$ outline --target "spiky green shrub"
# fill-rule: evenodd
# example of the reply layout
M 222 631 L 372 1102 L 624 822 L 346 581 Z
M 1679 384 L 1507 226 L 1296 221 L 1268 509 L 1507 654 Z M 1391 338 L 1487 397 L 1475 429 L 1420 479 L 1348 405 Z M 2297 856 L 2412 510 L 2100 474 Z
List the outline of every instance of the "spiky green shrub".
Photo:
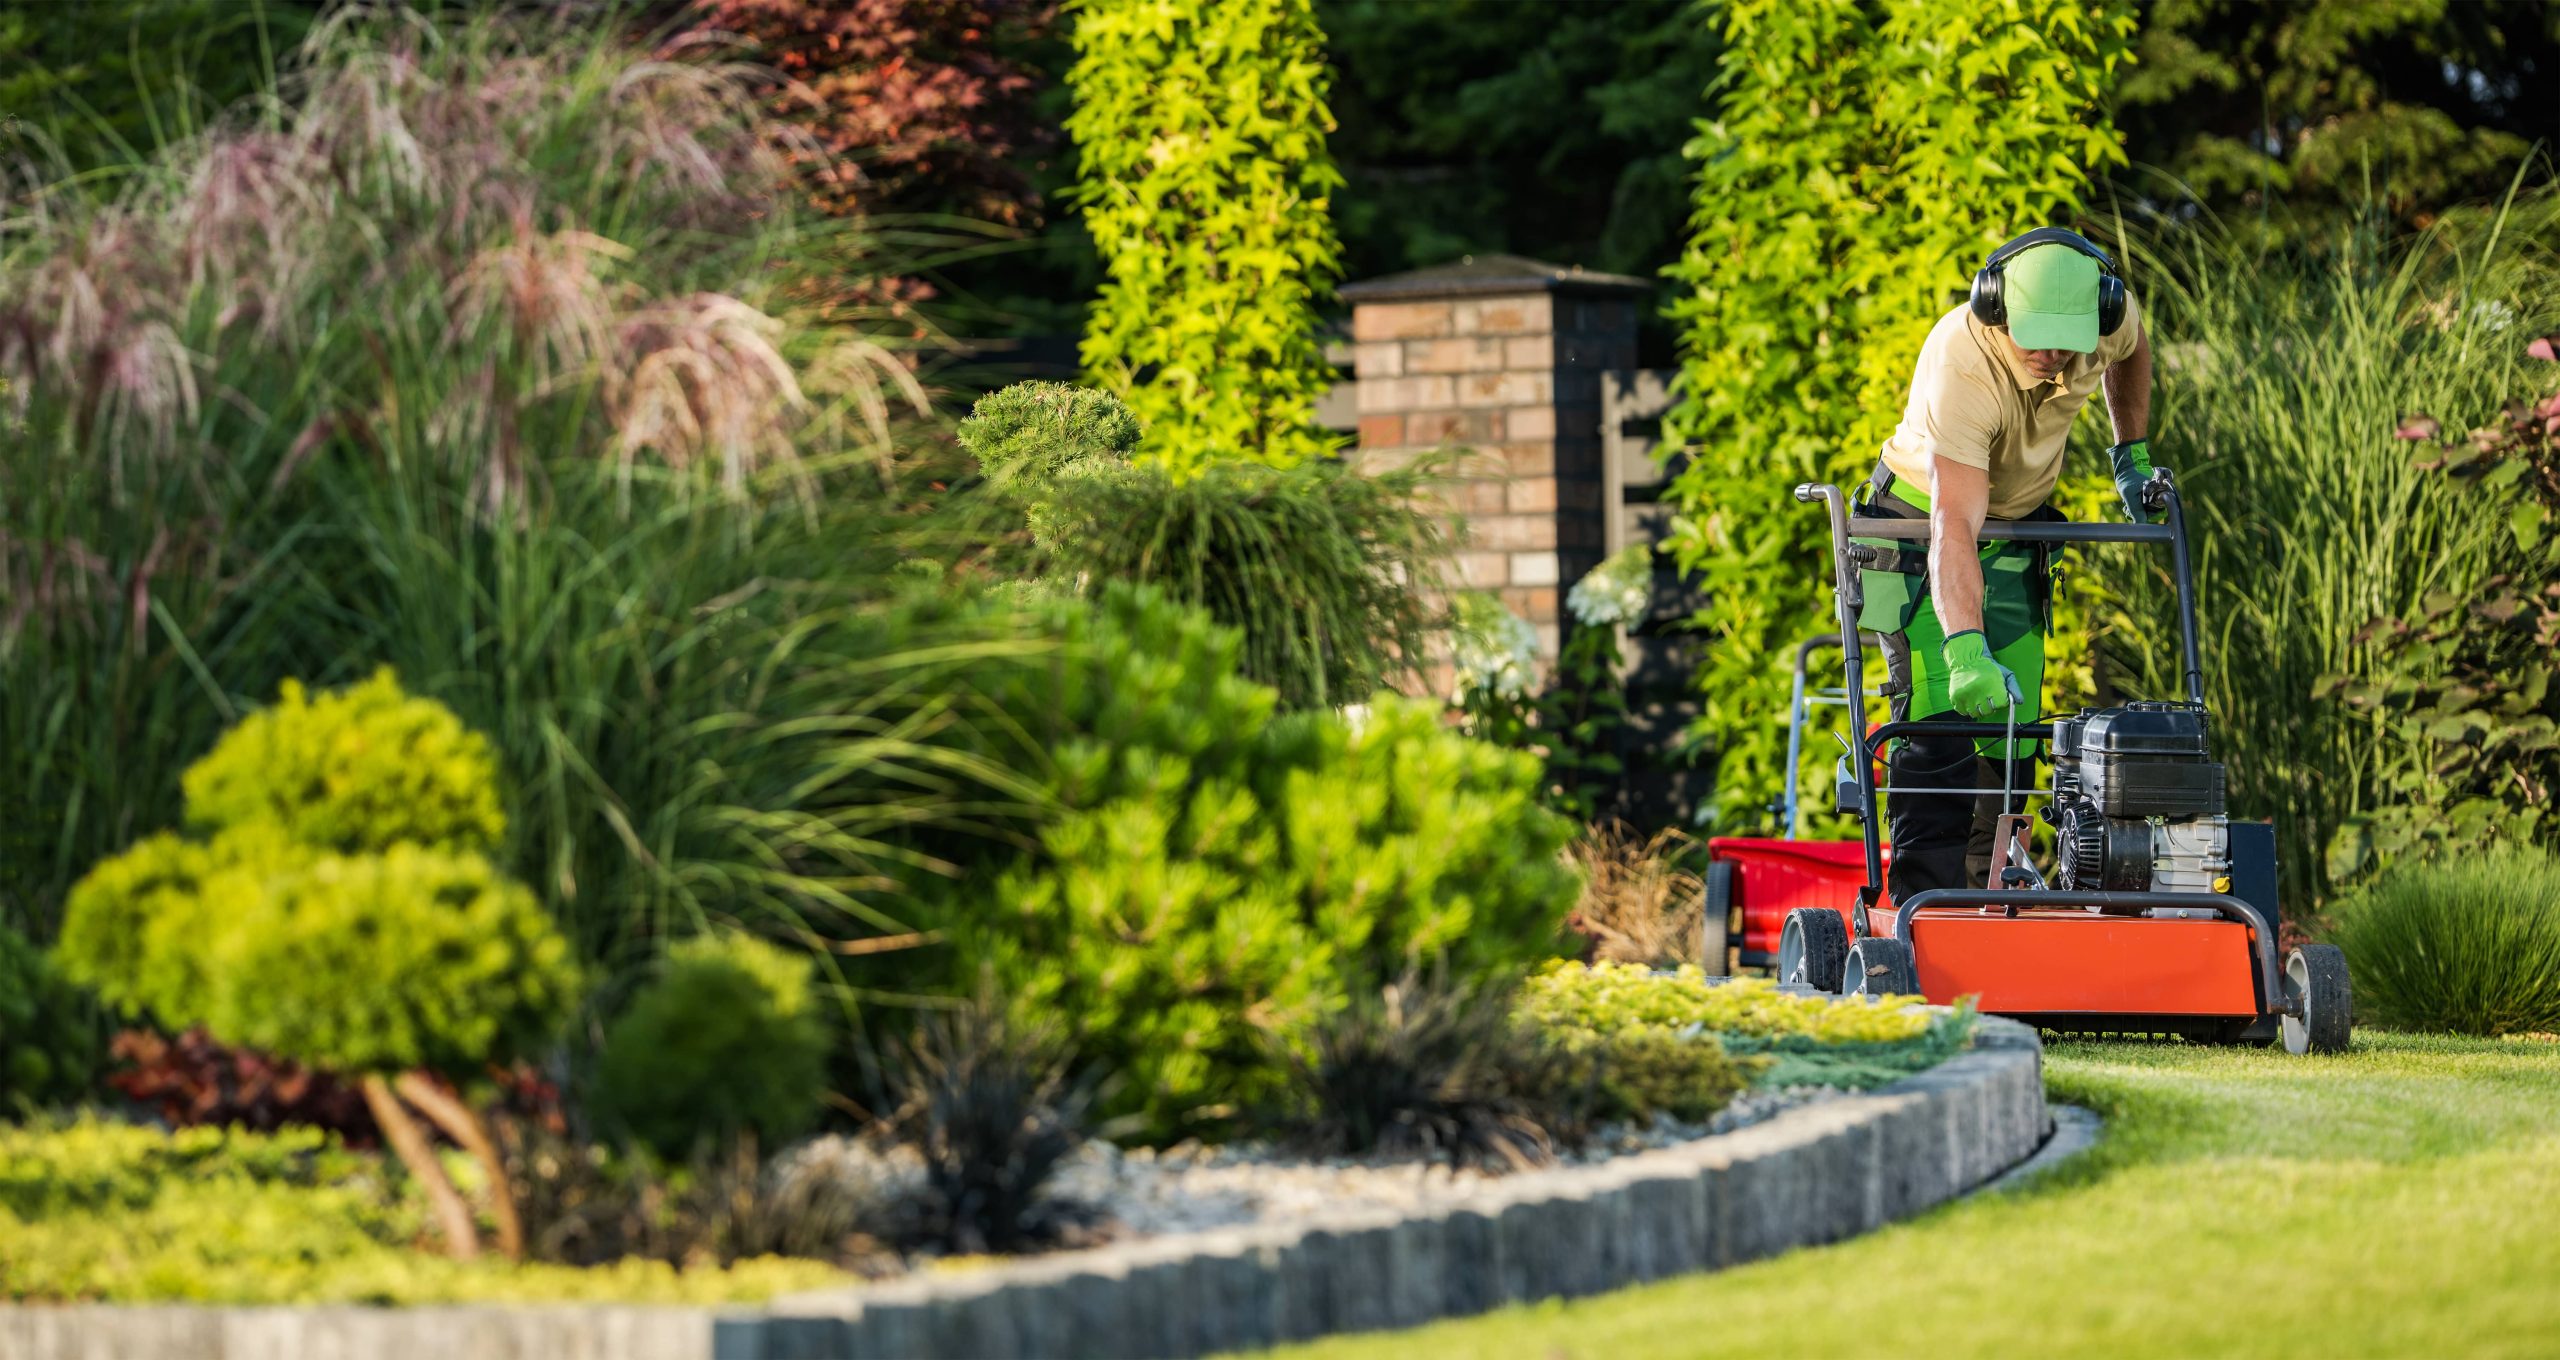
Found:
M 1717 109 L 1685 151 L 1698 164 L 1691 245 L 1669 272 L 1685 293 L 1670 310 L 1682 333 L 1682 364 L 1661 450 L 1692 455 L 1668 496 L 1684 513 L 1669 546 L 1685 568 L 1700 573 L 1711 600 L 1700 621 L 1715 638 L 1700 676 L 1704 727 L 1716 745 L 1716 815 L 1729 824 L 1757 819 L 1782 785 L 1787 660 L 1797 642 L 1830 626 L 1823 516 L 1790 499 L 1802 481 L 1850 483 L 1870 471 L 1900 412 L 1918 346 L 1989 247 L 2076 208 L 2089 176 L 2124 158 L 2103 106 L 2110 72 L 2125 60 L 2134 20 L 2129 4 L 2026 0 L 1986 23 L 1968 0 L 1856 0 L 1852 3 L 1735 0 L 1720 7 L 1726 42 Z
M 1302 1045 L 1280 1047 L 1289 1075 L 1288 1103 L 1276 1121 L 1290 1140 L 1317 1156 L 1412 1155 L 1459 1164 L 1514 1170 L 1549 1160 L 1557 1143 L 1580 1135 L 1584 1110 L 1572 1078 L 1591 1075 L 1592 1065 L 1560 1051 L 1514 1017 L 1509 987 L 1464 984 L 1410 972 L 1375 993 L 1353 993 L 1311 1026 Z
M 467 844 L 501 825 L 490 761 L 448 708 L 406 695 L 386 671 L 357 687 L 313 697 L 289 683 L 278 711 L 246 720 L 184 774 L 189 823 L 214 832 L 202 841 L 160 833 L 97 866 L 72 892 L 58 951 L 70 972 L 129 1013 L 148 1012 L 172 1028 L 202 1023 L 219 1039 L 345 1072 L 462 1071 L 524 1051 L 564 1019 L 576 986 L 575 960 L 537 900 Z
M 706 1140 L 718 1142 L 751 1132 L 765 1148 L 775 1148 L 813 1126 L 826 1089 L 829 1036 L 813 1000 L 810 962 L 805 955 L 737 934 L 712 934 L 673 945 L 657 972 L 607 1028 L 596 1079 L 603 1107 L 663 1157 L 683 1157 Z
M 15 930 L 0 925 L 0 1114 L 76 1099 L 86 1093 L 98 1067 L 102 1048 L 96 1002 L 59 974 L 47 958 Z
M 1359 701 L 1408 673 L 1406 658 L 1422 655 L 1439 618 L 1432 599 L 1446 572 L 1450 536 L 1426 496 L 1440 467 L 1436 460 L 1365 476 L 1330 458 L 1284 467 L 1220 461 L 1184 474 L 1126 459 L 1137 425 L 1129 406 L 1106 394 L 1054 384 L 1020 384 L 983 398 L 959 437 L 991 476 L 1023 498 L 1045 570 L 1092 593 L 1115 583 L 1150 583 L 1243 633 L 1242 673 L 1279 690 L 1284 708 L 1328 707 Z
M 2347 955 L 2353 977 L 2357 1017 L 2393 1028 L 2484 1035 L 2560 1031 L 2560 858 L 2538 848 L 2510 847 L 2493 852 L 2405 860 L 2336 906 L 2333 939 Z
M 1182 0 L 1094 0 L 1074 5 L 1076 62 L 1067 77 L 1076 101 L 1066 129 L 1077 144 L 1080 181 L 1075 195 L 1107 276 L 1081 345 L 1083 366 L 1098 384 L 1128 400 L 1146 429 L 1145 454 L 1180 474 L 1217 459 L 1241 457 L 1284 464 L 1324 452 L 1333 442 L 1312 424 L 1313 403 L 1334 379 L 1317 334 L 1317 314 L 1339 270 L 1339 250 L 1328 215 L 1329 194 L 1343 182 L 1325 148 L 1327 67 L 1312 0 L 1228 0 L 1209 6 Z
M 1224 765 L 1158 750 L 1134 751 L 1114 762 L 1130 781 L 1127 794 L 1063 816 L 1042 831 L 1040 852 L 1006 875 L 963 925 L 963 954 L 993 966 L 1005 999 L 1023 1013 L 1070 1016 L 1086 1053 L 1129 1078 L 1112 1106 L 1162 1134 L 1219 1128 L 1241 1110 L 1270 1102 L 1285 1074 L 1270 1057 L 1268 1034 L 1294 1036 L 1342 995 L 1379 987 L 1417 964 L 1439 962 L 1459 981 L 1514 973 L 1552 950 L 1578 885 L 1557 856 L 1570 827 L 1538 803 L 1535 759 L 1449 733 L 1431 706 L 1390 700 L 1356 729 L 1332 714 L 1301 714 L 1274 723 Z
M 285 680 L 277 702 L 246 717 L 186 773 L 182 781 L 189 823 L 209 832 L 258 821 L 274 823 L 303 845 L 349 853 L 379 850 L 403 842 L 487 851 L 501 842 L 505 827 L 490 744 L 442 704 L 408 695 L 387 666 L 362 683 L 312 696 L 298 680 Z

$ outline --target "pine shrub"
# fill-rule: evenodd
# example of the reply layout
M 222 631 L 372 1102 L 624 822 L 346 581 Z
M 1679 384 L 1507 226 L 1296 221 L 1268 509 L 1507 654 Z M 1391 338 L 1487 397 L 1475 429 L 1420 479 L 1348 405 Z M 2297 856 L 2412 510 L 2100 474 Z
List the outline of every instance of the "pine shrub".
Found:
M 605 1108 L 662 1157 L 682 1158 L 707 1142 L 719 1145 L 749 1133 L 765 1148 L 777 1147 L 814 1126 L 826 1088 L 829 1035 L 816 1008 L 808 958 L 744 935 L 714 933 L 671 946 L 659 971 L 607 1028 L 598 1070 L 598 1094 Z
M 1269 1034 L 1296 1039 L 1338 996 L 1376 990 L 1418 964 L 1444 965 L 1457 982 L 1514 974 L 1553 950 L 1577 881 L 1558 856 L 1570 827 L 1538 803 L 1535 758 L 1468 740 L 1442 727 L 1436 708 L 1397 700 L 1380 704 L 1358 730 L 1331 714 L 1302 714 L 1272 723 L 1228 768 L 1158 749 L 1123 753 L 1126 794 L 1063 816 L 1042 831 L 1041 852 L 1007 874 L 963 926 L 963 957 L 989 960 L 1015 1013 L 1072 1016 L 1088 1054 L 1130 1078 L 1111 1106 L 1161 1135 L 1213 1130 L 1277 1096 L 1286 1073 L 1269 1058 Z
M 2560 857 L 2540 849 L 2509 847 L 2487 853 L 2401 861 L 2336 907 L 2334 939 L 2349 959 L 2359 1019 L 2394 1028 L 2489 1036 L 2560 1031 Z

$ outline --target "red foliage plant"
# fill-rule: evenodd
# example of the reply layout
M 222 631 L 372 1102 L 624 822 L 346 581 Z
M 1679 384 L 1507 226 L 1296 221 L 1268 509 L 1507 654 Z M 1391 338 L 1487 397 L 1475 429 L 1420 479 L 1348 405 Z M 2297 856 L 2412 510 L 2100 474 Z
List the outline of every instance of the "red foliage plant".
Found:
M 814 206 L 833 215 L 932 212 L 957 214 L 1009 226 L 1027 225 L 1036 215 L 1036 194 L 1014 157 L 1055 140 L 1032 106 L 1033 73 L 1000 50 L 999 35 L 1043 32 L 1054 19 L 1054 5 L 1042 0 L 695 0 L 670 45 L 689 44 L 718 33 L 746 41 L 748 58 L 778 71 L 792 86 L 775 92 L 769 107 L 778 120 L 800 134 L 785 151 L 800 166 Z
M 117 1064 L 107 1082 L 130 1099 L 152 1107 L 172 1126 L 236 1125 L 269 1132 L 289 1123 L 334 1129 L 355 1145 L 371 1145 L 377 1138 L 374 1122 L 358 1089 L 320 1072 L 249 1049 L 232 1048 L 213 1041 L 199 1026 L 173 1038 L 148 1029 L 124 1029 L 114 1037 L 110 1051 Z

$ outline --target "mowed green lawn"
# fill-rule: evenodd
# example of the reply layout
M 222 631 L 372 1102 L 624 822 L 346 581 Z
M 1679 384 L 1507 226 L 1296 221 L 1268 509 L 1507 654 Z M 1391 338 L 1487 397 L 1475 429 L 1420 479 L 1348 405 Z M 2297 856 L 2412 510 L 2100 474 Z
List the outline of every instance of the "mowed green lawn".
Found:
M 2062 1043 L 2047 1050 L 2051 1096 L 2097 1109 L 2108 1121 L 2097 1148 L 2015 1191 L 1973 1197 L 1860 1239 L 1717 1273 L 1402 1332 L 1336 1339 L 1276 1353 L 1302 1360 L 1403 1360 L 1415 1356 L 1606 1360 L 1710 1356 L 2002 1357 L 2065 1356 L 2560 1357 L 2560 1044 L 2419 1038 L 2359 1031 L 2349 1054 L 2326 1058 L 2133 1042 Z

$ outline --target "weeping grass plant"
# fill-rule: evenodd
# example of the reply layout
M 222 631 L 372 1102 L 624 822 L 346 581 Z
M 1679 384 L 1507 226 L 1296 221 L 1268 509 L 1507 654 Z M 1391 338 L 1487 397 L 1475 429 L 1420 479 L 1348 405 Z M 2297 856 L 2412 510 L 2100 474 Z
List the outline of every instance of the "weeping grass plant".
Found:
M 2324 682 L 2386 680 L 2396 657 L 2362 641 L 2371 620 L 2414 615 L 2430 594 L 2467 597 L 2508 565 L 2517 547 L 2504 520 L 2466 499 L 2392 435 L 2407 411 L 2488 411 L 2535 386 L 2525 345 L 2560 315 L 2560 263 L 2534 244 L 2560 216 L 2560 200 L 2519 200 L 2491 219 L 2391 241 L 2368 222 L 2344 226 L 2316 251 L 2264 247 L 2205 223 L 2135 245 L 2133 286 L 2147 310 L 2161 358 L 2153 421 L 2154 459 L 2178 471 L 2194 555 L 2207 691 L 2236 816 L 2275 819 L 2288 915 L 2313 907 L 2354 865 L 2327 862 L 2335 834 L 2377 805 L 2398 741 L 2382 715 L 2322 696 Z M 2167 554 L 2095 549 L 2075 555 L 2088 580 L 2102 691 L 2165 699 L 2185 692 Z
M 2334 939 L 2347 954 L 2354 974 L 2358 1015 L 2393 1028 L 2487 1036 L 2560 1032 L 2560 860 L 2546 851 L 2513 846 L 2493 853 L 2403 861 L 2339 905 Z
M 957 719 L 940 678 L 979 653 L 1036 647 L 997 629 L 971 643 L 857 627 L 902 560 L 930 554 L 906 502 L 905 431 L 925 397 L 900 360 L 857 328 L 808 324 L 785 306 L 795 277 L 878 267 L 859 225 L 796 219 L 794 188 L 739 71 L 640 58 L 576 23 L 345 12 L 313 32 L 284 98 L 241 109 L 210 134 L 166 149 L 107 201 L 21 175 L 0 233 L 0 830 L 0 909 L 48 936 L 65 887 L 98 857 L 175 818 L 179 770 L 290 674 L 334 684 L 387 664 L 491 739 L 512 818 L 500 859 L 539 891 L 589 959 L 609 959 L 721 917 L 816 945 L 881 929 L 868 897 L 933 866 L 902 845 L 906 829 L 957 820 L 1016 784 L 1004 767 L 934 737 Z

